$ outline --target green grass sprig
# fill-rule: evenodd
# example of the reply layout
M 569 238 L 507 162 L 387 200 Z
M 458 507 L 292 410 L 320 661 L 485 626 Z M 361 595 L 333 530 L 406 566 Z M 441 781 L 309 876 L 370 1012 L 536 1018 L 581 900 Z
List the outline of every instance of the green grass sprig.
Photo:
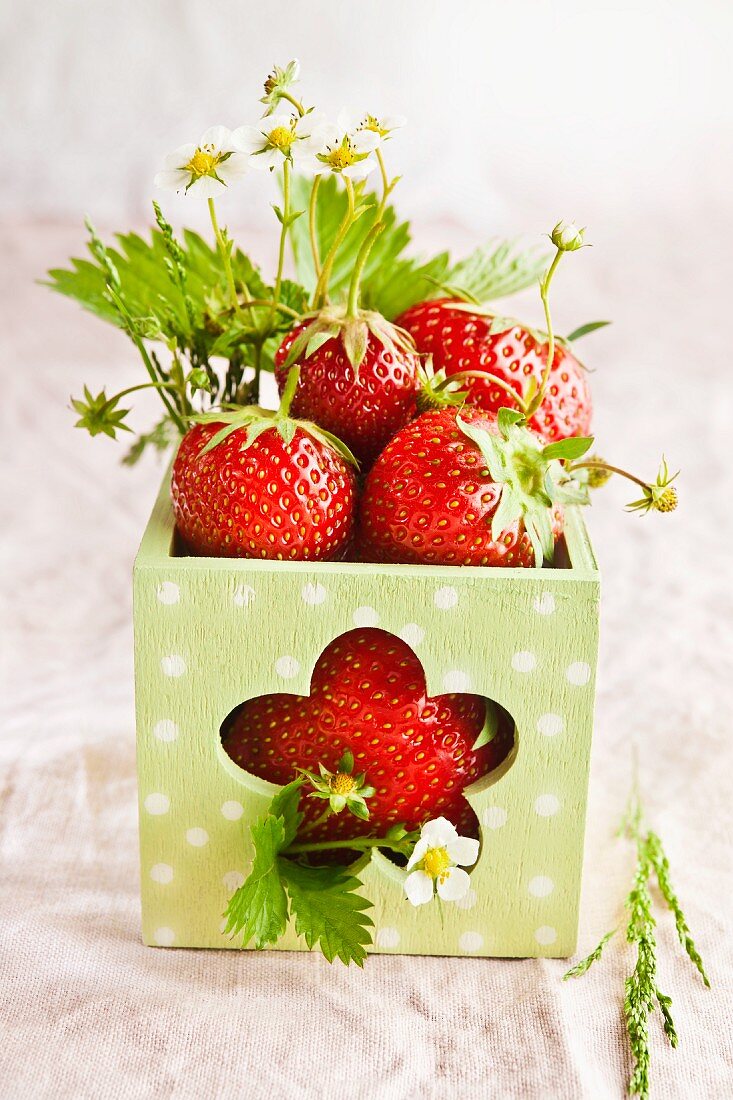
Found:
M 625 940 L 636 947 L 636 959 L 632 973 L 625 979 L 623 1009 L 633 1063 L 628 1089 L 629 1094 L 647 1100 L 650 1089 L 651 1046 L 649 1021 L 655 1010 L 659 1010 L 664 1033 L 673 1049 L 678 1046 L 678 1036 L 672 1014 L 672 998 L 658 987 L 658 976 L 656 928 L 650 884 L 655 878 L 661 896 L 674 918 L 680 943 L 708 988 L 710 982 L 670 878 L 670 867 L 660 837 L 653 831 L 645 828 L 638 785 L 634 782 L 629 802 L 618 833 L 635 843 L 636 851 L 636 864 L 632 886 L 624 904 L 628 917 Z M 594 950 L 565 973 L 564 980 L 582 976 L 600 959 L 604 949 L 618 929 L 614 929 L 605 934 Z

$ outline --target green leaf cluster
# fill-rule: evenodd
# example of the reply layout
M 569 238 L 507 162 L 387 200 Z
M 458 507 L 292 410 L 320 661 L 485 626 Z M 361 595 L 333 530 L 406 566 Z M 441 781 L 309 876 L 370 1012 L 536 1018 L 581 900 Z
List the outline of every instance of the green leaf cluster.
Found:
M 135 344 L 153 386 L 157 387 L 167 410 L 165 424 L 139 436 L 125 461 L 135 462 L 149 445 L 159 448 L 184 430 L 191 415 L 223 401 L 245 402 L 255 395 L 244 376 L 274 369 L 274 355 L 285 331 L 307 307 L 306 291 L 297 283 L 283 279 L 275 309 L 271 307 L 273 292 L 249 257 L 226 242 L 236 288 L 242 299 L 235 310 L 228 294 L 227 279 L 220 252 L 194 231 L 185 229 L 179 242 L 155 203 L 156 226 L 147 239 L 135 233 L 117 234 L 115 245 L 105 246 L 89 222 L 88 258 L 72 258 L 69 267 L 51 269 L 46 285 L 124 331 Z M 120 395 L 101 394 L 96 405 L 87 392 L 72 404 L 80 414 L 77 426 L 114 437 L 117 430 L 131 430 L 116 408 Z
M 494 482 L 501 487 L 499 501 L 491 519 L 492 538 L 496 540 L 517 520 L 522 521 L 532 543 L 535 565 L 539 569 L 544 561 L 551 561 L 554 554 L 553 507 L 562 504 L 586 504 L 588 500 L 587 486 L 579 483 L 567 471 L 561 462 L 582 456 L 593 443 L 592 437 L 574 437 L 546 445 L 527 428 L 525 417 L 516 410 L 502 407 L 497 414 L 498 434 L 458 416 L 455 424 L 479 449 Z
M 244 405 L 258 403 L 260 374 L 274 369 L 274 357 L 285 333 L 308 313 L 317 281 L 311 234 L 321 259 L 330 253 L 347 209 L 346 193 L 332 174 L 321 181 L 312 217 L 301 216 L 310 206 L 311 181 L 297 176 L 292 183 L 292 205 L 275 211 L 293 250 L 298 279 L 267 282 L 251 259 L 235 246 L 225 230 L 217 231 L 217 244 L 210 244 L 194 231 L 184 228 L 179 239 L 155 203 L 155 226 L 147 238 L 136 233 L 117 234 L 112 244 L 104 244 L 89 221 L 88 255 L 49 272 L 46 285 L 125 332 L 138 350 L 151 386 L 158 390 L 166 415 L 153 429 L 139 433 L 124 461 L 135 463 L 149 446 L 162 451 L 184 432 L 192 417 L 226 403 Z M 344 300 L 357 258 L 368 235 L 374 237 L 361 278 L 361 303 L 369 316 L 391 320 L 418 301 L 448 293 L 472 302 L 507 295 L 536 281 L 547 260 L 546 254 L 506 241 L 493 241 L 456 263 L 446 251 L 427 259 L 409 255 L 410 228 L 388 204 L 379 216 L 380 202 L 375 194 L 359 195 L 357 217 L 335 255 L 328 290 L 332 301 Z M 132 431 L 119 402 L 122 394 L 92 396 L 74 399 L 78 427 L 115 438 L 119 431 Z M 357 366 L 367 330 L 360 324 L 343 330 Z M 293 74 L 282 70 L 272 86 L 275 100 Z
M 447 294 L 479 301 L 506 296 L 535 283 L 547 264 L 548 254 L 535 248 L 522 248 L 518 242 L 494 240 L 479 248 L 463 260 L 453 263 L 447 251 L 428 259 L 405 255 L 411 240 L 409 223 L 399 220 L 393 207 L 388 205 L 382 217 L 384 228 L 377 238 L 366 262 L 361 287 L 362 305 L 392 320 L 416 302 Z M 331 297 L 337 299 L 345 294 L 359 250 L 376 222 L 378 202 L 374 194 L 364 198 L 367 208 L 351 228 L 336 258 L 330 281 Z M 334 241 L 347 207 L 346 194 L 333 175 L 321 182 L 316 215 L 316 233 L 320 255 L 326 255 Z M 292 241 L 298 279 L 310 293 L 315 289 L 316 279 L 307 222 L 304 217 L 292 227 Z M 294 202 L 299 209 L 308 206 L 310 181 L 297 176 L 293 183 Z
M 650 1084 L 651 1048 L 649 1021 L 655 1010 L 659 1009 L 663 1031 L 672 1047 L 678 1046 L 678 1036 L 671 1010 L 672 999 L 659 988 L 657 955 L 656 928 L 650 884 L 655 877 L 660 894 L 674 917 L 679 941 L 708 988 L 710 983 L 700 955 L 693 940 L 677 895 L 671 883 L 668 859 L 658 834 L 643 827 L 641 802 L 635 784 L 621 830 L 636 845 L 636 864 L 632 886 L 625 903 L 628 916 L 626 935 L 627 942 L 636 948 L 636 961 L 631 974 L 625 979 L 623 1007 L 633 1064 L 628 1093 L 648 1100 Z M 565 973 L 565 980 L 583 975 L 599 960 L 606 945 L 619 929 L 607 932 L 592 952 Z
M 361 967 L 366 957 L 366 947 L 372 942 L 370 930 L 373 923 L 365 911 L 373 904 L 359 893 L 362 884 L 357 877 L 341 866 L 311 866 L 291 860 L 284 853 L 295 837 L 303 816 L 298 808 L 304 779 L 296 779 L 275 796 L 266 815 L 250 828 L 254 856 L 251 871 L 244 883 L 233 895 L 226 910 L 226 933 L 242 936 L 242 947 L 253 941 L 258 950 L 274 944 L 285 934 L 290 917 L 294 922 L 296 933 L 304 937 L 309 949 L 319 948 L 330 963 L 338 958 L 346 965 L 353 962 Z

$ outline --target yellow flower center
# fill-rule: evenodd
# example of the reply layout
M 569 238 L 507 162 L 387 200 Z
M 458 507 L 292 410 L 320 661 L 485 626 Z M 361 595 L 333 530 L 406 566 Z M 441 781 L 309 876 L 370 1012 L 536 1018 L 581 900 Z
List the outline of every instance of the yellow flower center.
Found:
M 675 488 L 671 487 L 665 490 L 656 500 L 654 507 L 657 511 L 664 513 L 670 512 L 676 509 L 678 502 L 678 497 Z
M 431 878 L 436 879 L 443 880 L 451 864 L 450 858 L 445 847 L 428 849 L 423 858 L 423 866 L 425 871 Z
M 326 160 L 333 170 L 341 170 L 353 164 L 356 160 L 356 156 L 349 142 L 346 138 L 343 143 L 334 149 L 330 149 L 326 155 Z
M 197 177 L 210 174 L 218 162 L 219 157 L 215 152 L 213 146 L 206 146 L 202 148 L 197 148 L 194 154 L 186 166 L 187 170 Z
M 288 152 L 295 139 L 295 131 L 291 128 L 282 126 L 278 126 L 267 134 L 268 143 L 273 147 L 278 149 L 284 152 Z
M 379 120 L 375 116 L 367 115 L 360 125 L 359 129 L 376 133 L 381 137 L 384 137 L 390 132 L 382 127 Z
M 346 796 L 353 792 L 356 788 L 356 783 L 354 779 L 351 775 L 344 773 L 338 773 L 331 777 L 329 784 L 333 793 L 339 795 Z

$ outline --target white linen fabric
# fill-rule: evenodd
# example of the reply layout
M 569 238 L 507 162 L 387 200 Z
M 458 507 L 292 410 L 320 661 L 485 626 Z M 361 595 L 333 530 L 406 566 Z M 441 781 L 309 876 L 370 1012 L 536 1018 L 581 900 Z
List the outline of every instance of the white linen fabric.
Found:
M 130 568 L 162 471 L 152 460 L 131 471 L 117 467 L 120 446 L 72 431 L 69 393 L 134 382 L 140 369 L 125 339 L 31 282 L 82 244 L 80 230 L 10 225 L 3 228 L 4 267 L 0 276 L 2 403 L 2 733 L 0 745 L 0 1095 L 4 1098 L 171 1098 L 416 1100 L 620 1097 L 630 1069 L 620 1003 L 632 956 L 622 938 L 607 948 L 607 957 L 580 981 L 563 983 L 564 961 L 371 957 L 363 970 L 328 965 L 319 955 L 150 949 L 140 945 L 134 759 Z M 679 951 L 669 915 L 659 918 L 660 986 L 673 997 L 681 1048 L 668 1049 L 657 1020 L 652 1021 L 654 1097 L 728 1097 L 733 1094 L 731 947 L 731 631 L 733 592 L 730 582 L 730 365 L 723 320 L 729 311 L 728 289 L 712 275 L 724 252 L 714 241 L 695 293 L 679 258 L 695 252 L 697 228 L 659 219 L 637 227 L 634 265 L 622 262 L 623 245 L 572 259 L 585 272 L 558 279 L 557 314 L 562 332 L 600 313 L 617 318 L 613 329 L 588 339 L 582 353 L 592 365 L 600 450 L 652 475 L 661 448 L 683 472 L 678 513 L 641 519 L 620 514 L 628 487 L 611 483 L 592 509 L 591 525 L 604 576 L 602 647 L 580 942 L 585 952 L 617 921 L 632 869 L 632 852 L 613 835 L 628 790 L 632 744 L 638 745 L 646 807 L 668 848 L 673 877 L 713 982 L 707 992 Z M 446 237 L 445 226 L 424 227 L 420 244 Z M 726 214 L 708 213 L 722 243 Z

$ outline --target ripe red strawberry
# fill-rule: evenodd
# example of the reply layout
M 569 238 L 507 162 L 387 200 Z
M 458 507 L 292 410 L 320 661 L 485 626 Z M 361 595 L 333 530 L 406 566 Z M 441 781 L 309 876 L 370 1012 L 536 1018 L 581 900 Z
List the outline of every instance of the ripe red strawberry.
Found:
M 325 808 L 323 800 L 314 797 L 302 799 L 308 840 L 347 838 L 372 833 L 382 836 L 390 826 L 402 822 L 411 830 L 432 817 L 447 816 L 463 835 L 477 835 L 475 815 L 462 794 L 464 788 L 497 766 L 512 746 L 512 726 L 507 714 L 498 707 L 499 729 L 493 740 L 475 751 L 472 747 L 484 726 L 487 704 L 478 696 L 457 693 L 428 698 L 422 665 L 408 644 L 378 628 L 357 628 L 334 640 L 322 653 L 316 665 L 308 698 L 279 693 L 244 702 L 228 719 L 223 732 L 223 746 L 231 758 L 246 771 L 275 783 L 286 784 L 294 778 L 296 767 L 318 772 L 319 763 L 334 773 L 345 751 L 354 754 L 354 772 L 363 773 L 375 792 L 368 800 L 369 820 L 361 821 L 345 810 L 312 827 Z
M 415 415 L 419 359 L 409 338 L 377 314 L 361 311 L 355 319 L 349 320 L 340 309 L 330 308 L 295 326 L 285 339 L 275 357 L 277 383 L 282 391 L 291 362 L 301 367 L 300 379 L 293 403 L 294 413 L 314 421 L 342 439 L 364 465 L 369 465 L 392 435 Z
M 586 491 L 567 481 L 557 458 L 582 453 L 593 441 L 577 439 L 554 444 L 548 449 L 538 435 L 517 423 L 517 414 L 503 408 L 497 417 L 468 404 L 462 409 L 448 407 L 424 413 L 395 436 L 380 455 L 366 479 L 360 514 L 360 533 L 368 560 L 426 564 L 530 567 L 552 556 L 553 545 L 562 530 L 561 502 L 585 501 Z
M 460 300 L 443 299 L 422 302 L 410 308 L 398 318 L 397 323 L 411 334 L 419 352 L 432 355 L 435 371 L 443 370 L 449 376 L 465 371 L 480 371 L 492 374 L 524 398 L 528 396 L 528 387 L 532 378 L 539 387 L 546 362 L 547 345 L 525 328 L 515 323 L 505 330 L 492 332 L 493 317 L 482 312 L 475 312 Z M 587 434 L 591 425 L 592 403 L 586 373 L 570 351 L 560 345 L 556 345 L 544 400 L 528 424 L 549 441 Z M 471 378 L 461 387 L 468 392 L 470 401 L 490 412 L 511 404 L 511 398 L 503 387 L 490 380 Z
M 349 546 L 355 515 L 355 478 L 347 460 L 348 452 L 334 439 L 312 425 L 287 418 L 287 405 L 298 371 L 277 414 L 249 408 L 207 415 L 206 422 L 197 424 L 184 435 L 173 467 L 172 492 L 177 528 L 189 551 L 196 554 L 294 560 L 334 560 L 343 556 Z

